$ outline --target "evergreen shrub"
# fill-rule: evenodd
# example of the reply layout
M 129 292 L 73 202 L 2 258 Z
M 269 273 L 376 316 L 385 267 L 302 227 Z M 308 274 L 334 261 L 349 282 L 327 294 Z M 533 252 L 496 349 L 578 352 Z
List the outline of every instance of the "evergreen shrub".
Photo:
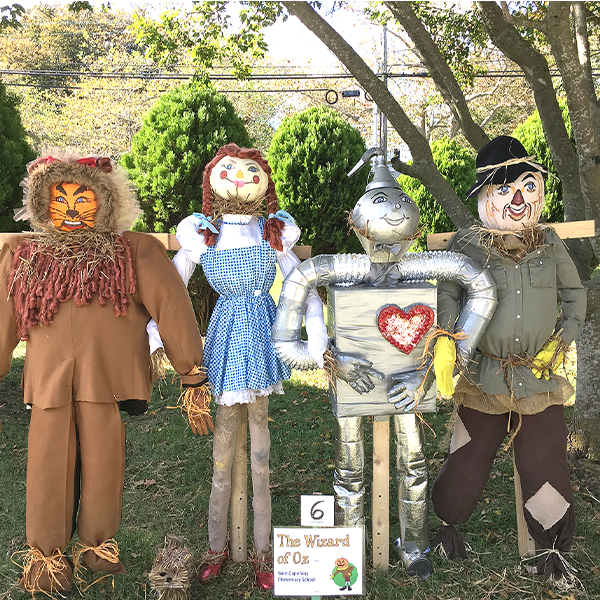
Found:
M 312 246 L 312 255 L 351 252 L 362 252 L 362 247 L 348 226 L 348 214 L 365 191 L 369 169 L 366 167 L 350 179 L 347 174 L 361 157 L 365 150 L 365 145 L 360 132 L 349 124 L 334 110 L 323 106 L 305 110 L 283 120 L 273 137 L 268 154 L 268 162 L 272 169 L 280 206 L 292 215 L 303 233 L 299 243 Z

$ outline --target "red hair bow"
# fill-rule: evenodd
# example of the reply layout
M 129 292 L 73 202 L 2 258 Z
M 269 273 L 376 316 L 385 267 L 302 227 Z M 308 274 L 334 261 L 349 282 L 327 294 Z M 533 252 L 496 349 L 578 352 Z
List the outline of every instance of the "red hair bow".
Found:
M 89 166 L 93 168 L 98 168 L 107 173 L 112 172 L 112 165 L 109 157 L 102 157 L 98 158 L 90 157 L 85 157 L 76 161 L 76 163 Z M 41 164 L 49 164 L 53 162 L 64 162 L 51 156 L 46 157 L 40 157 L 28 166 L 28 172 L 30 173 Z

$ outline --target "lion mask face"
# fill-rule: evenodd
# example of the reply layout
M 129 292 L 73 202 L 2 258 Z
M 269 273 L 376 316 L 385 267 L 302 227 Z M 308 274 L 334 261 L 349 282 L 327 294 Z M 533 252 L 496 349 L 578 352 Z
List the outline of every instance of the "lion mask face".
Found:
M 71 182 L 64 182 L 51 185 L 49 208 L 49 218 L 53 225 L 59 230 L 68 232 L 77 230 L 94 228 L 94 219 L 98 209 L 98 204 L 95 193 L 86 186 Z

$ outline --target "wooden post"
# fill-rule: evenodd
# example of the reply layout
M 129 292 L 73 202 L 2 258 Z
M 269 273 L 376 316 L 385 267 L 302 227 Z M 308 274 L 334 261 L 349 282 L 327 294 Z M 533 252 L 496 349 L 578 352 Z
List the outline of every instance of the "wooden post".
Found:
M 372 515 L 373 537 L 373 567 L 387 570 L 389 565 L 389 459 L 390 427 L 388 415 L 373 418 L 373 472 Z
M 521 557 L 530 556 L 534 554 L 536 549 L 536 546 L 534 541 L 529 534 L 523 510 L 523 505 L 520 478 L 514 459 L 514 453 L 513 455 L 514 478 L 515 492 L 515 499 L 517 523 L 518 549 Z
M 240 422 L 236 438 L 236 446 L 232 468 L 231 513 L 230 543 L 231 547 L 231 556 L 233 561 L 238 563 L 247 561 L 247 524 L 248 502 L 247 451 L 247 409 L 246 405 L 240 405 Z

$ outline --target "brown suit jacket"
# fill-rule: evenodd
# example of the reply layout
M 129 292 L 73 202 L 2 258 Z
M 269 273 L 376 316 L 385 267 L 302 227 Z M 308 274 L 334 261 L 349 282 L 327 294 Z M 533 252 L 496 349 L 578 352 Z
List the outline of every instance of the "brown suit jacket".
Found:
M 146 325 L 152 316 L 156 322 L 168 357 L 173 367 L 182 376 L 182 382 L 192 384 L 199 382 L 200 376 L 184 376 L 202 363 L 202 342 L 186 288 L 160 242 L 145 234 L 125 231 L 124 235 L 130 243 L 138 290 L 131 296 L 127 314 L 116 318 L 112 302 L 100 307 L 96 296 L 89 305 L 77 307 L 73 299 L 62 303 L 49 326 L 40 325 L 30 328 L 23 376 L 24 402 L 41 408 L 60 407 L 72 401 L 101 402 L 105 403 L 133 399 L 149 401 L 152 388 L 149 347 Z M 18 344 L 13 298 L 8 295 L 7 282 L 13 262 L 13 253 L 24 236 L 16 236 L 3 245 L 0 255 L 0 378 L 4 377 L 10 368 L 13 349 Z

